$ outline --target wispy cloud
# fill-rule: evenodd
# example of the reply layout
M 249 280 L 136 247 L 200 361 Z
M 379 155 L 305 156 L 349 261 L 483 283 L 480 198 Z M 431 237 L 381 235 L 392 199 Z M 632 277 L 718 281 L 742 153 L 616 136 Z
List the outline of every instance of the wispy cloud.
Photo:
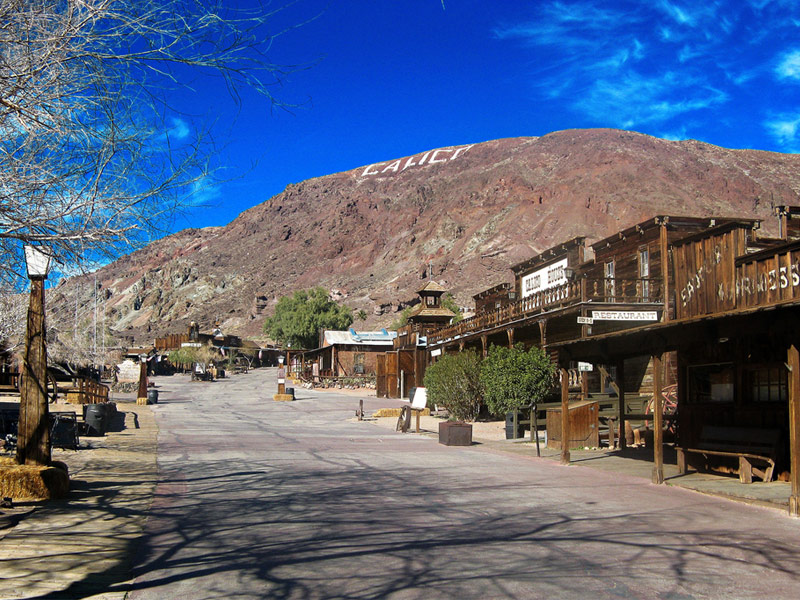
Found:
M 170 126 L 166 133 L 167 136 L 171 139 L 182 141 L 188 138 L 190 134 L 190 129 L 186 121 L 182 119 L 174 117 L 170 119 Z
M 187 203 L 194 206 L 211 205 L 221 198 L 222 192 L 219 186 L 212 181 L 209 177 L 203 176 L 192 183 L 191 189 L 187 195 Z
M 789 47 L 776 57 L 776 36 L 794 40 L 798 32 L 793 20 L 800 19 L 800 4 L 781 0 L 717 0 L 701 3 L 684 0 L 657 0 L 652 3 L 624 0 L 613 3 L 560 0 L 539 4 L 533 20 L 494 29 L 496 39 L 518 42 L 535 55 L 530 76 L 531 90 L 551 101 L 560 101 L 588 124 L 629 128 L 646 125 L 658 131 L 677 131 L 686 136 L 686 123 L 719 123 L 719 109 L 730 109 L 737 94 L 750 94 L 747 100 L 752 103 L 751 88 L 770 76 L 771 67 L 776 77 L 786 82 L 800 81 L 800 47 Z M 744 102 L 736 106 L 742 111 L 747 106 Z
M 779 79 L 800 79 L 800 49 L 796 49 L 785 53 L 780 59 L 775 71 Z
M 800 151 L 800 113 L 793 114 L 784 114 L 776 115 L 764 122 L 764 126 L 772 137 L 786 150 L 792 152 L 796 152 Z

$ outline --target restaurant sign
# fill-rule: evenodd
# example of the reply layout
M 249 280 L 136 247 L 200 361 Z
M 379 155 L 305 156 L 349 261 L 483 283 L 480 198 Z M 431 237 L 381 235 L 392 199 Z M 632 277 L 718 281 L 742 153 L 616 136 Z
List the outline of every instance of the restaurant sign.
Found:
M 595 321 L 601 320 L 610 321 L 658 321 L 658 316 L 657 311 L 630 311 L 608 310 L 594 310 L 592 313 L 592 319 Z

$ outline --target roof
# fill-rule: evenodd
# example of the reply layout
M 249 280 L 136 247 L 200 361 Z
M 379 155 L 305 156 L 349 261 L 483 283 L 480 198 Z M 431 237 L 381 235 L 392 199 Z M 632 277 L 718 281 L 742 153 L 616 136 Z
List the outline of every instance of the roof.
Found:
M 426 292 L 445 293 L 447 290 L 442 286 L 436 282 L 431 280 L 424 287 L 417 292 L 420 294 Z
M 511 266 L 511 270 L 517 275 L 531 268 L 541 266 L 555 260 L 560 259 L 572 249 L 584 245 L 586 236 L 578 236 L 565 242 L 560 243 L 526 260 Z
M 442 319 L 446 318 L 448 319 L 456 316 L 454 312 L 446 308 L 440 307 L 428 307 L 421 303 L 408 315 L 408 320 L 416 319 L 419 320 L 423 320 L 426 318 Z
M 324 330 L 324 337 L 323 346 L 340 345 L 380 345 L 393 346 L 393 340 L 397 337 L 397 332 L 394 331 L 390 332 L 385 329 L 378 331 L 357 332 L 351 328 L 347 331 Z

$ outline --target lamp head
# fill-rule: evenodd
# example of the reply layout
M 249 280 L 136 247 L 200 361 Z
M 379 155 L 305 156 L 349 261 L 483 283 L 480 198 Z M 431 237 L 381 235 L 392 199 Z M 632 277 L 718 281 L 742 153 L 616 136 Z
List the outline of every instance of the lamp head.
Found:
M 27 272 L 29 278 L 39 278 L 46 279 L 50 268 L 51 258 L 50 248 L 45 246 L 38 246 L 25 245 L 24 248 Z

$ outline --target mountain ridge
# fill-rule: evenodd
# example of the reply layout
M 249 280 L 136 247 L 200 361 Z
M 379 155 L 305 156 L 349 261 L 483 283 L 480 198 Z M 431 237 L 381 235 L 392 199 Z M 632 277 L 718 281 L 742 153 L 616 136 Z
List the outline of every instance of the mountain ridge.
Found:
M 437 148 L 287 185 L 283 192 L 244 211 L 226 226 L 178 231 L 100 269 L 97 274 L 108 320 L 115 332 L 142 341 L 183 330 L 194 319 L 205 329 L 218 322 L 224 331 L 254 337 L 279 296 L 318 285 L 332 290 L 333 297 L 370 315 L 366 323 L 356 322 L 355 328 L 385 327 L 423 284 L 431 266 L 434 279 L 452 291 L 461 305 L 469 305 L 471 295 L 512 278 L 509 267 L 559 242 L 584 234 L 592 242 L 657 214 L 761 218 L 771 227 L 774 206 L 797 203 L 800 190 L 800 156 L 757 150 L 729 150 L 694 140 L 671 141 L 623 130 L 573 129 L 535 137 L 517 137 Z M 73 278 L 56 287 L 51 303 L 75 302 L 74 293 L 87 279 Z M 92 301 L 84 291 L 78 302 Z

